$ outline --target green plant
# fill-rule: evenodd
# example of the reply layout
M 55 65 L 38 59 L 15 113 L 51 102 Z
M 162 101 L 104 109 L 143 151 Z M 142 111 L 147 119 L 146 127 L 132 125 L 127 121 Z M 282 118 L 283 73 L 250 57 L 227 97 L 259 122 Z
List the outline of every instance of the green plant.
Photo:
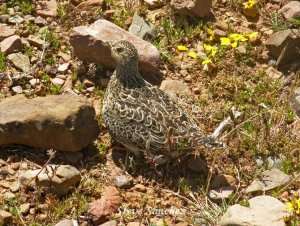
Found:
M 79 83 L 76 84 L 76 88 L 79 92 L 80 91 L 86 88 L 85 84 L 79 82 Z
M 93 92 L 94 94 L 100 97 L 104 96 L 104 92 L 97 87 L 93 90 Z
M 50 82 L 51 81 L 51 77 L 48 75 L 46 71 L 43 71 L 41 74 L 41 80 L 43 80 L 45 82 Z
M 283 162 L 281 168 L 281 169 L 284 173 L 289 174 L 293 171 L 293 164 L 290 160 L 286 160 L 284 161 Z
M 282 30 L 288 29 L 290 26 L 291 25 L 287 22 L 286 21 L 281 14 L 275 12 L 271 14 L 271 18 L 272 28 L 274 31 L 275 32 Z
M 62 93 L 63 92 L 63 88 L 60 86 L 54 84 L 50 84 L 49 89 L 51 93 L 51 94 L 56 95 L 58 95 Z
M 3 72 L 5 69 L 5 61 L 6 59 L 3 53 L 0 52 L 0 72 Z
M 100 156 L 104 156 L 107 149 L 107 145 L 103 143 L 100 143 L 98 146 L 98 151 Z
M 9 11 L 7 7 L 1 7 L 1 14 L 9 14 Z
M 32 3 L 31 0 L 8 0 L 8 3 L 13 6 L 19 6 L 21 10 L 24 14 L 32 14 L 35 10 L 35 4 Z
M 24 50 L 24 54 L 28 56 L 28 57 L 32 57 L 33 55 L 33 48 L 31 47 L 25 46 Z
M 63 17 L 65 14 L 65 9 L 63 4 L 59 3 L 57 5 L 56 16 L 59 17 Z

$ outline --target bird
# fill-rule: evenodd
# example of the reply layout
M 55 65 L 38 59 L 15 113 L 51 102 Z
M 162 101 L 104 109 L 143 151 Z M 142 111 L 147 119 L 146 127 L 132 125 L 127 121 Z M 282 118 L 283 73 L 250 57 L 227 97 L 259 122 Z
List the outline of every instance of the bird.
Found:
M 111 77 L 104 95 L 102 106 L 102 115 L 103 121 L 112 139 L 123 145 L 128 150 L 138 156 L 142 153 L 146 159 L 153 161 L 157 164 L 162 165 L 169 161 L 182 155 L 199 146 L 210 146 L 215 143 L 213 138 L 204 135 L 194 119 L 167 94 L 156 86 L 152 85 L 143 78 L 139 72 L 138 67 L 138 62 L 139 58 L 138 51 L 132 43 L 126 40 L 122 40 L 114 43 L 107 43 L 110 49 L 112 57 L 116 63 L 116 68 Z

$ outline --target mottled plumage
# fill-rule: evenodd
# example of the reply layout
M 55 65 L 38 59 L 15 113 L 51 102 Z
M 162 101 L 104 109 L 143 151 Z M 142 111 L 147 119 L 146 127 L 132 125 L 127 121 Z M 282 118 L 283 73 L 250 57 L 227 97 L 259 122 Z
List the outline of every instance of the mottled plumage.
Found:
M 154 159 L 159 156 L 170 157 L 176 157 L 180 151 L 186 151 L 200 145 L 206 144 L 209 139 L 205 138 L 195 122 L 183 109 L 178 106 L 174 100 L 161 90 L 144 80 L 138 71 L 138 54 L 136 49 L 129 41 L 120 41 L 110 46 L 112 55 L 118 65 L 110 80 L 104 97 L 102 113 L 104 121 L 112 138 L 125 146 L 126 148 L 135 153 L 143 152 L 148 157 Z

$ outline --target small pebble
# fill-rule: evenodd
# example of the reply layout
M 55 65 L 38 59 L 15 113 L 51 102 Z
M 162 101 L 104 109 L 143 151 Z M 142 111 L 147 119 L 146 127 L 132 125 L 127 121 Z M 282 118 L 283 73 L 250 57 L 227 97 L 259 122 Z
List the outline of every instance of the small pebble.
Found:
M 120 188 L 129 188 L 131 186 L 131 182 L 129 178 L 128 177 L 124 175 L 119 175 L 121 176 L 116 176 L 115 181 L 115 185 Z

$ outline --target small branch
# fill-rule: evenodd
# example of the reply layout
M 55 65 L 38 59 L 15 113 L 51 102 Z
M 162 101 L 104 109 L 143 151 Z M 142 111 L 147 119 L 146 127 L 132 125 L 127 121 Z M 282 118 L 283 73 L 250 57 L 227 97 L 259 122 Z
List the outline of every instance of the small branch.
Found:
M 236 110 L 235 107 L 232 107 L 231 111 L 232 110 L 233 119 L 230 117 L 230 116 L 226 118 L 226 119 L 221 122 L 221 123 L 213 133 L 212 136 L 212 138 L 217 139 L 228 126 L 233 123 L 233 120 L 241 116 L 242 114 L 242 113 Z
M 34 181 L 38 176 L 44 169 L 55 156 L 56 155 L 56 151 L 54 151 L 51 149 L 48 151 L 49 155 L 49 159 L 47 161 L 42 167 L 35 177 L 32 178 L 26 185 L 27 188 L 33 180 Z

